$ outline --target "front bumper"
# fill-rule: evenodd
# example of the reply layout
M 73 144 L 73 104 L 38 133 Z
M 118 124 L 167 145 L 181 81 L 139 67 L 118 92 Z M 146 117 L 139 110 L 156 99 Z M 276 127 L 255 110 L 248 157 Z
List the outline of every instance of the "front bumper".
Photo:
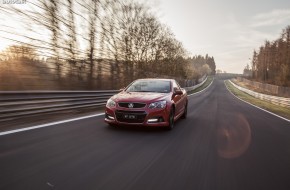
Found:
M 117 125 L 135 125 L 144 126 L 161 127 L 165 127 L 169 125 L 169 116 L 170 112 L 165 108 L 166 109 L 148 109 L 150 108 L 142 109 L 138 109 L 118 108 L 110 108 L 106 107 L 105 116 L 105 122 L 110 124 Z M 128 117 L 132 116 L 133 115 L 135 119 L 129 119 Z

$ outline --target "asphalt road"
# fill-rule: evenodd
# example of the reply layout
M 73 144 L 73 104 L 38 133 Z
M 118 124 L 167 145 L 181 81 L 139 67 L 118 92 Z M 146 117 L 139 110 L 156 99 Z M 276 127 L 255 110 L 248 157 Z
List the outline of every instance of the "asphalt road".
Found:
M 259 190 L 276 190 L 290 189 L 290 123 L 251 106 L 237 99 L 228 92 L 222 80 L 216 79 L 208 89 L 198 95 L 189 96 L 189 111 L 187 120 L 179 120 L 172 131 L 156 129 L 124 127 L 120 128 L 112 128 L 103 123 L 103 116 L 61 124 L 49 127 L 2 136 L 0 136 L 0 189 L 39 190 L 51 189 L 66 190 L 79 190 L 83 189 L 102 190 L 141 190 L 145 189 L 184 190 L 205 190 L 224 189 Z

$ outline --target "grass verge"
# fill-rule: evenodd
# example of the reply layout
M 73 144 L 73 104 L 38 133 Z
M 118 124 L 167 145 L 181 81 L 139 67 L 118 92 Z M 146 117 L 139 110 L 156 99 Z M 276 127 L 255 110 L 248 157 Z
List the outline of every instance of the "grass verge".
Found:
M 229 90 L 235 95 L 241 99 L 252 104 L 264 109 L 281 116 L 285 118 L 290 119 L 290 108 L 288 108 L 276 105 L 269 102 L 264 101 L 254 97 L 244 92 L 243 92 L 236 88 L 227 80 L 225 83 Z
M 213 80 L 213 76 L 208 76 L 207 81 L 201 86 L 191 91 L 188 91 L 187 94 L 189 95 L 200 91 L 206 88 Z

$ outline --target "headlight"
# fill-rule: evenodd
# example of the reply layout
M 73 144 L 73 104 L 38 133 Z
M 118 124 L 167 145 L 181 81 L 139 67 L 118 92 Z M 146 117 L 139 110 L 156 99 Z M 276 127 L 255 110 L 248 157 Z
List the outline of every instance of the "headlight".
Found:
M 116 105 L 116 103 L 111 99 L 110 98 L 107 102 L 106 106 L 109 107 L 115 107 Z
M 165 100 L 163 101 L 155 102 L 150 104 L 149 107 L 150 108 L 152 109 L 157 108 L 165 108 L 166 106 L 166 101 Z

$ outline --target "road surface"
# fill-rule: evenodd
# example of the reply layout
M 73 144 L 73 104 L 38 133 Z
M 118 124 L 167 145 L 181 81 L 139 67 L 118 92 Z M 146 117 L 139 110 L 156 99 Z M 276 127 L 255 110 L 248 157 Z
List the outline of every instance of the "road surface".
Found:
M 179 120 L 172 131 L 134 127 L 112 128 L 104 124 L 102 116 L 47 127 L 8 135 L 0 136 L 0 189 L 39 190 L 51 189 L 66 190 L 115 190 L 161 190 L 213 190 L 217 189 L 224 190 L 228 189 L 255 190 L 276 190 L 290 189 L 290 123 L 251 106 L 239 100 L 228 92 L 222 80 L 216 79 L 208 89 L 201 93 L 189 97 L 188 116 L 187 120 Z

